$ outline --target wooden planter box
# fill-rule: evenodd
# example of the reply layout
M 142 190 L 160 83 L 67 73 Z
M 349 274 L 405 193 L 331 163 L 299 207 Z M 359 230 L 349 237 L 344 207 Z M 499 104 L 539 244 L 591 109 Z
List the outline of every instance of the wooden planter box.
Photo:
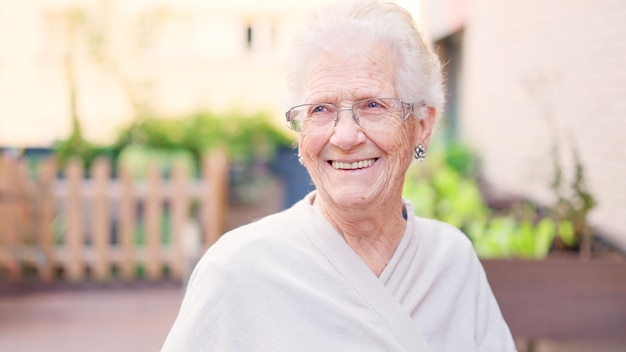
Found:
M 542 260 L 482 260 L 489 281 L 502 311 L 503 315 L 515 337 L 531 339 L 549 338 L 560 339 L 597 339 L 626 341 L 626 261 L 615 261 L 595 259 L 582 260 L 577 257 L 571 258 L 550 258 Z

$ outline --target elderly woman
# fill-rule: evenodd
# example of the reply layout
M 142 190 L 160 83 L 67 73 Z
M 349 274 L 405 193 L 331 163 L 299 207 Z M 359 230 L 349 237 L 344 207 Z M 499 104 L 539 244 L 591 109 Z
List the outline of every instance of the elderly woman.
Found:
M 171 351 L 514 351 L 515 347 L 482 268 L 466 236 L 451 225 L 414 216 L 412 205 L 401 197 L 406 172 L 413 159 L 423 160 L 435 121 L 444 101 L 439 61 L 421 37 L 409 13 L 397 5 L 372 1 L 342 2 L 325 11 L 296 39 L 288 69 L 294 105 L 285 115 L 289 126 L 298 133 L 300 160 L 310 174 L 317 189 L 289 209 L 231 231 L 210 248 L 194 270 L 178 316 L 162 350 Z

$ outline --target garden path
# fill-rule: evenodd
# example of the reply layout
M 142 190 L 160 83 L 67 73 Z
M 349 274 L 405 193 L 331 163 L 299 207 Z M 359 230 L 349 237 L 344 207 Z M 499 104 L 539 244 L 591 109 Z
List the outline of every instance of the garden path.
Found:
M 7 289 L 6 285 L 0 285 L 0 350 L 16 352 L 34 352 L 38 351 L 59 352 L 159 351 L 162 344 L 176 316 L 184 291 L 179 283 L 159 283 L 157 284 L 143 284 L 100 286 L 81 285 L 68 287 L 64 286 L 33 290 Z M 534 352 L 626 352 L 626 341 L 614 342 L 551 341 L 543 340 L 536 343 Z M 524 341 L 519 341 L 519 352 L 527 351 Z
M 88 351 L 92 352 L 107 351 L 158 351 L 164 340 L 176 316 L 182 297 L 181 285 L 160 285 L 144 287 L 62 289 L 0 295 L 0 350 L 18 352 L 44 351 L 57 352 Z

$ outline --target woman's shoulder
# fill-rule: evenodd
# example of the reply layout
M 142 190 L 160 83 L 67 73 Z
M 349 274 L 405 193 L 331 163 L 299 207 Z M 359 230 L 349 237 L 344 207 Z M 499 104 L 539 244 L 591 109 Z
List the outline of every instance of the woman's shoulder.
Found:
M 434 219 L 424 218 L 415 216 L 416 226 L 416 234 L 419 238 L 422 247 L 428 248 L 429 251 L 443 251 L 448 252 L 453 255 L 457 255 L 463 253 L 473 253 L 473 246 L 468 236 L 459 229 L 451 224 Z
M 290 211 L 288 209 L 255 220 L 230 230 L 223 234 L 211 248 L 222 251 L 231 250 L 241 250 L 249 246 L 256 246 L 260 244 L 275 240 L 286 235 L 288 229 L 293 227 L 292 216 L 289 215 Z
M 214 261 L 226 262 L 232 264 L 241 258 L 248 258 L 269 255 L 273 252 L 279 251 L 281 248 L 288 247 L 292 248 L 302 244 L 302 238 L 297 219 L 299 218 L 299 212 L 297 204 L 292 207 L 256 220 L 228 231 L 217 240 L 204 255 Z
M 422 230 L 424 234 L 428 235 L 437 236 L 438 239 L 446 240 L 463 241 L 461 242 L 469 241 L 469 239 L 460 229 L 453 225 L 436 219 L 419 217 L 420 216 L 415 216 L 415 218 L 418 229 Z

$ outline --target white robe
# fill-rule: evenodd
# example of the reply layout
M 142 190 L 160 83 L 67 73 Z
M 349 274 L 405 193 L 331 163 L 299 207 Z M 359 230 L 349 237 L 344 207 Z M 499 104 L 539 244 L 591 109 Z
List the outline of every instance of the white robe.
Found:
M 192 273 L 179 314 L 161 351 L 360 351 L 489 351 L 500 352 L 515 351 L 513 340 L 486 279 L 485 273 L 466 236 L 452 226 L 436 221 L 409 216 L 405 233 L 395 253 L 381 275 L 377 277 L 355 253 L 315 206 L 311 205 L 312 193 L 291 208 L 229 232 L 208 250 Z M 407 214 L 413 214 L 411 203 L 405 202 Z

